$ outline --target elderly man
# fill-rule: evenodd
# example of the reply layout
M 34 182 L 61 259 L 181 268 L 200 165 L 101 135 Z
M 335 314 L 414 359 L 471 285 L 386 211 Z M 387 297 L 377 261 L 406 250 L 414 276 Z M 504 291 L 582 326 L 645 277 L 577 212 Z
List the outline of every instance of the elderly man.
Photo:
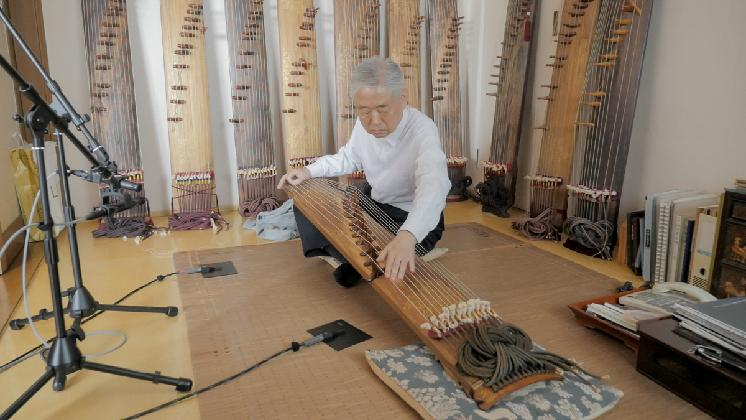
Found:
M 362 62 L 352 74 L 351 95 L 358 118 L 348 143 L 335 154 L 322 157 L 306 167 L 291 170 L 280 179 L 278 189 L 286 183 L 297 185 L 311 177 L 334 177 L 364 170 L 370 189 L 366 192 L 400 227 L 395 237 L 379 254 L 379 262 L 385 262 L 385 276 L 390 279 L 402 279 L 407 271 L 415 271 L 415 253 L 429 253 L 441 237 L 444 228 L 443 211 L 451 184 L 448 177 L 446 158 L 442 150 L 437 128 L 432 120 L 417 110 L 407 106 L 403 75 L 398 65 L 389 59 L 371 58 Z M 334 278 L 341 286 L 350 287 L 362 278 L 355 270 L 314 226 L 296 209 L 295 213 L 305 257 L 331 257 L 339 261 L 334 272 Z M 418 242 L 422 247 L 416 250 Z

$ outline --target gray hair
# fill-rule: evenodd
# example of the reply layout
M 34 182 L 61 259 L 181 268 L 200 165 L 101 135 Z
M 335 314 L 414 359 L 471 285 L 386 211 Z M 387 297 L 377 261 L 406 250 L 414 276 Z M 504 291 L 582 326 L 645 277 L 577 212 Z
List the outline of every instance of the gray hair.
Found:
M 378 57 L 372 57 L 361 62 L 352 73 L 351 82 L 350 94 L 353 99 L 360 89 L 365 87 L 386 89 L 393 96 L 400 96 L 404 94 L 404 77 L 399 65 L 390 59 Z

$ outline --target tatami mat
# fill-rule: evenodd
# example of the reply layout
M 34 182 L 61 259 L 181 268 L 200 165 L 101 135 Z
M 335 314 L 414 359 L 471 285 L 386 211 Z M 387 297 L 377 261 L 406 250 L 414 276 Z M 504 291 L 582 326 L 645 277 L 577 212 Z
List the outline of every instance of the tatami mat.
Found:
M 412 418 L 417 416 L 369 370 L 364 355 L 364 350 L 392 348 L 415 342 L 416 338 L 392 310 L 364 283 L 350 289 L 339 288 L 331 278 L 331 268 L 322 260 L 302 258 L 298 241 L 259 246 L 248 246 L 179 253 L 174 257 L 177 268 L 232 260 L 239 274 L 211 279 L 185 277 L 178 280 L 188 327 L 196 386 L 204 386 L 237 372 L 287 346 L 294 340 L 300 341 L 309 337 L 305 330 L 342 318 L 371 335 L 373 339 L 339 352 L 321 345 L 283 356 L 234 382 L 198 396 L 202 418 Z M 448 225 L 444 239 L 439 245 L 451 250 L 440 260 L 484 299 L 490 300 L 504 319 L 523 328 L 541 345 L 578 361 L 593 373 L 610 376 L 609 382 L 625 392 L 625 397 L 606 418 L 663 418 L 678 419 L 704 417 L 701 412 L 634 371 L 634 354 L 617 341 L 577 325 L 567 307 L 569 303 L 609 293 L 619 284 L 612 279 L 476 224 Z

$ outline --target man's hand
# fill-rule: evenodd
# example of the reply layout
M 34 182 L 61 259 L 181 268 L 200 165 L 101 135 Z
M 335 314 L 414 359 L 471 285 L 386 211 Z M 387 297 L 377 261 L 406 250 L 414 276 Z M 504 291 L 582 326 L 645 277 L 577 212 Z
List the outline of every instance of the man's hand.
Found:
M 281 189 L 287 184 L 295 186 L 300 184 L 311 177 L 310 171 L 305 167 L 300 168 L 294 168 L 289 170 L 286 174 L 282 176 L 277 186 L 277 189 Z
M 413 234 L 407 231 L 399 231 L 395 238 L 381 251 L 377 260 L 380 263 L 385 263 L 385 277 L 394 280 L 402 280 L 407 272 L 415 272 L 415 248 L 417 241 Z

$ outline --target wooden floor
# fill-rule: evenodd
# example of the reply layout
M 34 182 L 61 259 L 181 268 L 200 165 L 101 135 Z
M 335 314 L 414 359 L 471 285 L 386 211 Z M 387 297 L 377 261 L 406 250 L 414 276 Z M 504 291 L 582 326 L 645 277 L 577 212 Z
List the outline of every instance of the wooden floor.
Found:
M 90 232 L 95 226 L 91 223 L 79 227 L 80 245 L 84 281 L 97 300 L 107 304 L 156 276 L 173 270 L 172 253 L 181 251 L 263 243 L 253 233 L 240 229 L 241 218 L 235 213 L 227 216 L 232 223 L 231 230 L 215 234 L 211 231 L 174 232 L 166 236 L 155 236 L 139 245 L 130 240 L 91 239 Z M 159 404 L 177 395 L 171 388 L 104 374 L 84 371 L 70 375 L 65 392 L 53 392 L 50 385 L 45 386 L 18 414 L 18 418 L 120 418 L 132 413 L 131 402 L 137 400 L 138 406 Z M 107 313 L 86 324 L 85 331 L 118 330 L 125 332 L 128 340 L 124 347 L 95 361 L 150 372 L 158 370 L 167 375 L 193 377 L 184 317 L 171 318 L 154 314 Z M 34 358 L 0 374 L 0 409 L 6 407 L 42 373 L 44 366 L 41 358 Z M 565 249 L 559 243 L 535 242 L 536 246 L 619 280 L 639 282 L 622 264 L 586 257 Z M 477 204 L 465 202 L 450 204 L 446 211 L 446 223 L 478 222 L 504 233 L 514 235 L 509 220 L 482 213 Z M 153 285 L 127 300 L 129 305 L 180 306 L 181 302 L 175 279 L 171 278 Z M 30 328 L 15 332 L 5 328 L 0 339 L 0 364 L 38 344 Z M 32 313 L 50 304 L 50 296 L 46 268 L 42 263 L 32 278 L 29 293 Z M 103 335 L 92 335 L 80 345 L 84 353 L 95 353 L 111 347 L 119 338 Z M 196 400 L 190 400 L 168 410 L 167 418 L 194 419 L 200 417 Z M 61 273 L 64 289 L 72 284 L 68 244 L 60 242 Z M 3 296 L 18 296 L 18 276 L 0 277 L 5 289 Z M 46 321 L 37 324 L 42 336 L 53 336 L 53 322 Z M 20 304 L 13 312 L 13 318 L 22 316 L 23 310 Z M 165 219 L 156 221 L 165 225 Z

